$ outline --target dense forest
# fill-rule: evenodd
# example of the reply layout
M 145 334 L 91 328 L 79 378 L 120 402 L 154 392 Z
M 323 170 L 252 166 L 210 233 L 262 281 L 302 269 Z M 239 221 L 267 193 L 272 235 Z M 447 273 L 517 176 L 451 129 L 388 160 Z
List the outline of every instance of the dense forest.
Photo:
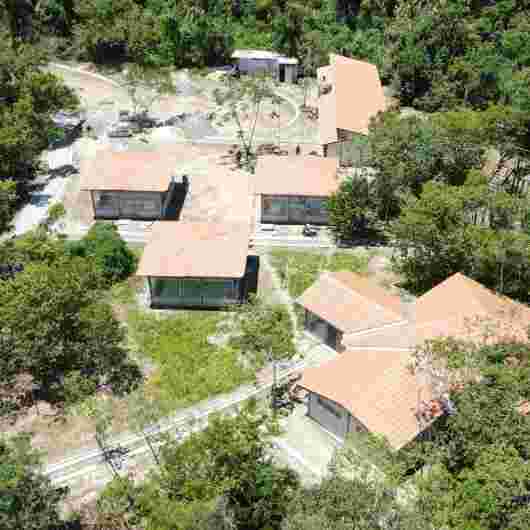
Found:
M 378 65 L 385 83 L 395 85 L 403 105 L 410 105 L 428 111 L 443 110 L 463 105 L 480 109 L 493 102 L 508 104 L 522 111 L 530 111 L 530 32 L 529 3 L 523 0 L 438 0 L 428 1 L 402 0 L 141 0 L 2 0 L 5 24 L 13 36 L 49 49 L 55 55 L 99 62 L 120 61 L 173 65 L 180 67 L 202 67 L 226 63 L 234 47 L 253 47 L 273 49 L 298 57 L 307 72 L 325 63 L 329 52 L 365 59 Z

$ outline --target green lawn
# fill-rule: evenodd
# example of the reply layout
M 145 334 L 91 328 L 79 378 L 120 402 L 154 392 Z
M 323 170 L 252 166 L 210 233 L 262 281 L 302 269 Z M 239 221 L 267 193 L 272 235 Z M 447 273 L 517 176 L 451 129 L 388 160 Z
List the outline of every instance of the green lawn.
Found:
M 227 346 L 218 346 L 210 344 L 207 339 L 216 334 L 218 324 L 226 315 L 219 312 L 180 311 L 168 316 L 163 316 L 138 310 L 129 311 L 128 320 L 129 333 L 133 343 L 142 356 L 154 364 L 155 370 L 147 382 L 149 392 L 155 395 L 160 401 L 162 410 L 169 413 L 181 407 L 195 403 L 213 395 L 229 391 L 241 384 L 252 380 L 255 371 L 243 366 L 239 358 L 239 352 Z
M 317 251 L 296 251 L 280 248 L 271 250 L 270 256 L 272 264 L 278 273 L 283 284 L 287 286 L 290 295 L 295 298 L 301 295 L 316 279 L 321 271 L 343 271 L 365 272 L 371 255 L 365 251 L 351 252 L 339 251 L 330 256 Z

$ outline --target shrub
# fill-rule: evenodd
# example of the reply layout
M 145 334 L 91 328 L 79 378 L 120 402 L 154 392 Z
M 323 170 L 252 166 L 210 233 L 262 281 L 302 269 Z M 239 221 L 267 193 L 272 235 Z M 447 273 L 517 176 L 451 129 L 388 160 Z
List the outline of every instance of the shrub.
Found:
M 63 202 L 57 202 L 49 208 L 48 212 L 47 225 L 51 225 L 58 221 L 61 218 L 65 216 L 66 212 Z
M 128 247 L 126 243 L 120 236 L 116 227 L 111 224 L 100 222 L 96 222 L 82 240 L 69 244 L 69 251 L 71 255 L 90 258 L 94 259 L 96 266 L 106 280 L 111 284 L 124 279 L 131 275 L 135 271 L 137 264 L 137 257 Z

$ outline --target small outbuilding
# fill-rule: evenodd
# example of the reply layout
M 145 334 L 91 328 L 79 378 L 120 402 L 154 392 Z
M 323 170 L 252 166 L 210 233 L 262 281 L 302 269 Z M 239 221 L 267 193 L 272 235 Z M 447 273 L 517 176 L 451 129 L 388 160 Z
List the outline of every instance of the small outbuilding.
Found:
M 328 223 L 328 213 L 325 205 L 327 198 L 339 188 L 339 180 L 337 175 L 338 163 L 337 159 L 314 156 L 282 156 L 270 155 L 259 157 L 255 175 L 255 192 L 258 198 L 257 205 L 257 218 L 262 223 L 297 224 L 315 224 L 324 225 Z
M 290 58 L 276 52 L 265 50 L 244 49 L 234 50 L 232 57 L 240 72 L 245 74 L 268 73 L 280 82 L 292 83 L 296 83 L 298 78 L 298 60 L 295 58 Z
M 386 108 L 385 98 L 377 67 L 369 63 L 348 58 L 330 53 L 330 64 L 318 69 L 319 96 L 318 101 L 319 129 L 320 140 L 325 156 L 337 157 L 342 165 L 362 165 L 362 161 L 366 154 L 366 139 L 370 119 Z
M 180 188 L 185 191 L 187 179 L 177 177 L 175 170 L 177 161 L 174 155 L 162 152 L 121 152 L 105 151 L 92 160 L 84 161 L 81 166 L 81 182 L 80 189 L 90 192 L 95 219 L 129 219 L 150 220 L 163 219 L 172 196 Z
M 204 308 L 217 308 L 242 303 L 246 298 L 248 293 L 257 287 L 258 261 L 256 256 L 249 256 L 249 225 L 213 223 L 169 221 L 162 221 L 154 223 L 137 270 L 137 275 L 147 279 L 151 308 L 175 308 L 179 307 Z
M 332 348 L 340 351 L 344 349 L 343 340 L 345 335 L 364 332 L 370 330 L 399 325 L 405 321 L 402 304 L 400 297 L 391 294 L 368 278 L 352 272 L 343 271 L 322 273 L 315 283 L 304 292 L 296 302 L 304 309 L 304 329 Z
M 357 350 L 349 351 L 321 366 L 306 369 L 298 386 L 309 392 L 308 405 L 308 415 L 328 431 L 343 440 L 349 433 L 366 432 L 383 435 L 394 450 L 399 450 L 427 431 L 434 420 L 445 412 L 450 405 L 441 400 L 433 399 L 432 389 L 427 380 L 412 371 L 410 367 L 412 360 L 411 352 L 405 350 Z

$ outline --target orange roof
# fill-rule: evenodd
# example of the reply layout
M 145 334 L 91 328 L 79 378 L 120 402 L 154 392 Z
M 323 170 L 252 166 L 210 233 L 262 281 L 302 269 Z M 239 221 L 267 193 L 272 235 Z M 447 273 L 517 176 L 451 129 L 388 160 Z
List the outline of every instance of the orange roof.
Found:
M 318 78 L 321 83 L 329 83 L 333 86 L 331 91 L 319 97 L 319 118 L 320 140 L 322 144 L 337 142 L 337 129 L 342 129 L 367 135 L 370 118 L 379 112 L 385 110 L 385 102 L 384 93 L 376 66 L 366 62 L 347 58 L 339 55 L 330 54 L 330 65 L 318 69 Z
M 323 273 L 313 285 L 303 293 L 298 302 L 301 306 L 322 318 L 344 333 L 358 332 L 402 321 L 404 318 L 401 312 L 401 298 L 389 294 L 382 288 L 369 279 L 358 274 L 345 271 L 341 272 Z
M 175 173 L 177 162 L 176 156 L 162 151 L 150 152 L 139 152 L 125 151 L 121 152 L 105 151 L 98 154 L 95 159 L 82 161 L 81 168 L 81 190 L 133 191 L 160 192 L 167 191 L 171 178 Z
M 413 373 L 409 367 L 412 360 L 410 351 L 359 351 L 347 351 L 339 357 L 323 365 L 305 370 L 299 385 L 304 388 L 336 402 L 346 409 L 369 430 L 374 433 L 383 434 L 394 449 L 399 449 L 415 438 L 426 425 L 421 427 L 415 415 L 421 402 L 429 402 L 432 398 L 430 386 L 417 375 Z
M 245 272 L 249 239 L 249 229 L 246 224 L 194 223 L 175 221 L 161 221 L 153 224 L 149 241 L 146 245 L 136 274 L 142 276 L 186 278 L 242 278 Z
M 456 273 L 430 290 L 416 301 L 410 321 L 394 328 L 373 331 L 357 336 L 353 334 L 344 338 L 345 343 L 351 347 L 383 347 L 387 345 L 413 348 L 428 340 L 444 337 L 452 337 L 482 342 L 494 342 L 515 340 L 520 341 L 528 341 L 528 330 L 530 326 L 530 307 L 499 295 L 460 273 Z
M 267 195 L 287 195 L 304 196 L 327 197 L 337 190 L 339 186 L 339 181 L 337 177 L 338 160 L 334 158 L 325 158 L 317 156 L 280 156 L 271 155 L 259 157 L 255 177 L 255 193 Z
M 437 322 L 443 321 L 447 323 L 441 331 L 445 334 L 456 333 L 465 333 L 467 328 L 469 334 L 476 336 L 483 331 L 478 326 L 483 322 L 484 326 L 495 325 L 491 331 L 497 340 L 509 338 L 524 340 L 528 338 L 527 332 L 530 327 L 530 307 L 495 293 L 477 282 L 460 273 L 456 273 L 430 290 L 417 300 L 415 320 L 420 328 L 434 328 Z

